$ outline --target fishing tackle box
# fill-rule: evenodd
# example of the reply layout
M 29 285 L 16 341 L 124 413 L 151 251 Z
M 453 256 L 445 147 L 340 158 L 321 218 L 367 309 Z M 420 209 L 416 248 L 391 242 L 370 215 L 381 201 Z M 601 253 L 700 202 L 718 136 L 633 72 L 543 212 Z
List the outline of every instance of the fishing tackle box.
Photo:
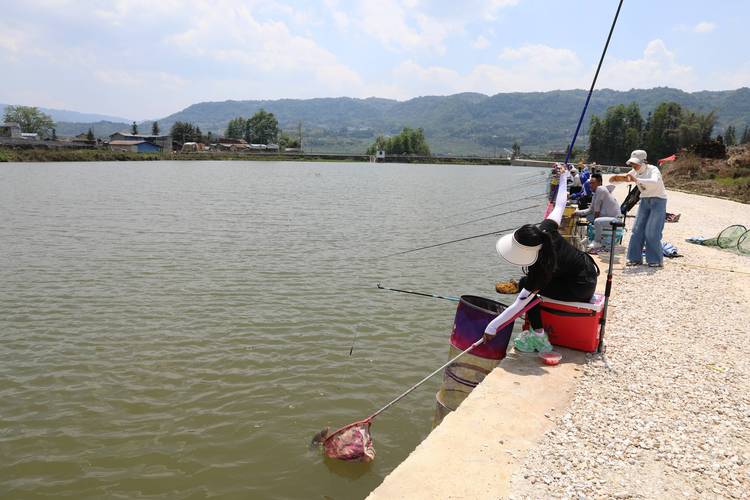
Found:
M 603 313 L 604 295 L 594 294 L 590 302 L 566 302 L 548 298 L 540 295 L 541 302 L 539 306 L 541 310 L 541 318 L 543 326 L 552 344 L 586 352 L 595 352 L 598 346 L 600 326 L 600 321 Z

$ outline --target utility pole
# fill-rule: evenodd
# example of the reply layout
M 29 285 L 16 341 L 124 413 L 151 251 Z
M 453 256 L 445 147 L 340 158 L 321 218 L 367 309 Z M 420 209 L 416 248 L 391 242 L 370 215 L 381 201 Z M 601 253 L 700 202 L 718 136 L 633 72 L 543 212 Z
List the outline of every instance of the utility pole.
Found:
M 300 151 L 304 151 L 303 146 L 302 126 L 302 122 L 300 121 L 299 120 L 298 125 L 298 126 L 299 147 Z

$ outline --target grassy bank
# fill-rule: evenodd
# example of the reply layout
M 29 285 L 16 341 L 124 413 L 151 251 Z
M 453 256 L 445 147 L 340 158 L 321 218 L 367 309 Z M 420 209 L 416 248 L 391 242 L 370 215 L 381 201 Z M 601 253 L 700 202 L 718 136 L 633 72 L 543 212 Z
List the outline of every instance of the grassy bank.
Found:
M 663 169 L 664 184 L 669 188 L 700 194 L 725 198 L 744 203 L 750 203 L 750 146 L 744 145 L 730 148 L 727 159 L 718 160 L 701 158 L 688 154 L 679 155 L 679 159 Z

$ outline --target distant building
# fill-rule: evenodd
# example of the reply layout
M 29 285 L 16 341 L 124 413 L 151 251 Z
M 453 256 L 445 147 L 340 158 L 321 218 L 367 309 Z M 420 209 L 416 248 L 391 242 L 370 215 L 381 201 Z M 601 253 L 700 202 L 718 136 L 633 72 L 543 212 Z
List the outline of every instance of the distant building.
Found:
M 14 122 L 9 122 L 0 124 L 0 137 L 9 138 L 21 138 L 21 129 L 19 124 Z
M 114 151 L 119 151 L 143 153 L 157 153 L 162 151 L 162 148 L 158 145 L 151 142 L 140 140 L 141 141 L 129 140 L 110 140 L 109 145 L 110 149 Z
M 32 140 L 39 140 L 39 134 L 37 133 L 23 133 L 23 131 L 20 135 L 21 139 Z
M 158 146 L 163 151 L 172 151 L 173 144 L 171 135 L 132 134 L 127 132 L 116 132 L 110 136 L 110 145 L 114 142 L 146 142 Z

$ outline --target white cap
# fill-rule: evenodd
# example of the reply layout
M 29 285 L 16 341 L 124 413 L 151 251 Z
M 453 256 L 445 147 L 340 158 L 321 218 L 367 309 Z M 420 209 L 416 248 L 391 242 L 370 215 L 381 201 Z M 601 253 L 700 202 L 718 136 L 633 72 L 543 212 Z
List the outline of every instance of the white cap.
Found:
M 646 151 L 642 150 L 634 150 L 631 154 L 630 159 L 625 163 L 627 164 L 634 163 L 640 165 L 645 165 L 646 163 L 647 155 Z
M 514 265 L 522 267 L 527 267 L 532 265 L 536 262 L 540 250 L 542 246 L 541 244 L 533 246 L 527 246 L 520 243 L 515 239 L 514 233 L 500 237 L 496 244 L 496 249 L 501 258 Z

